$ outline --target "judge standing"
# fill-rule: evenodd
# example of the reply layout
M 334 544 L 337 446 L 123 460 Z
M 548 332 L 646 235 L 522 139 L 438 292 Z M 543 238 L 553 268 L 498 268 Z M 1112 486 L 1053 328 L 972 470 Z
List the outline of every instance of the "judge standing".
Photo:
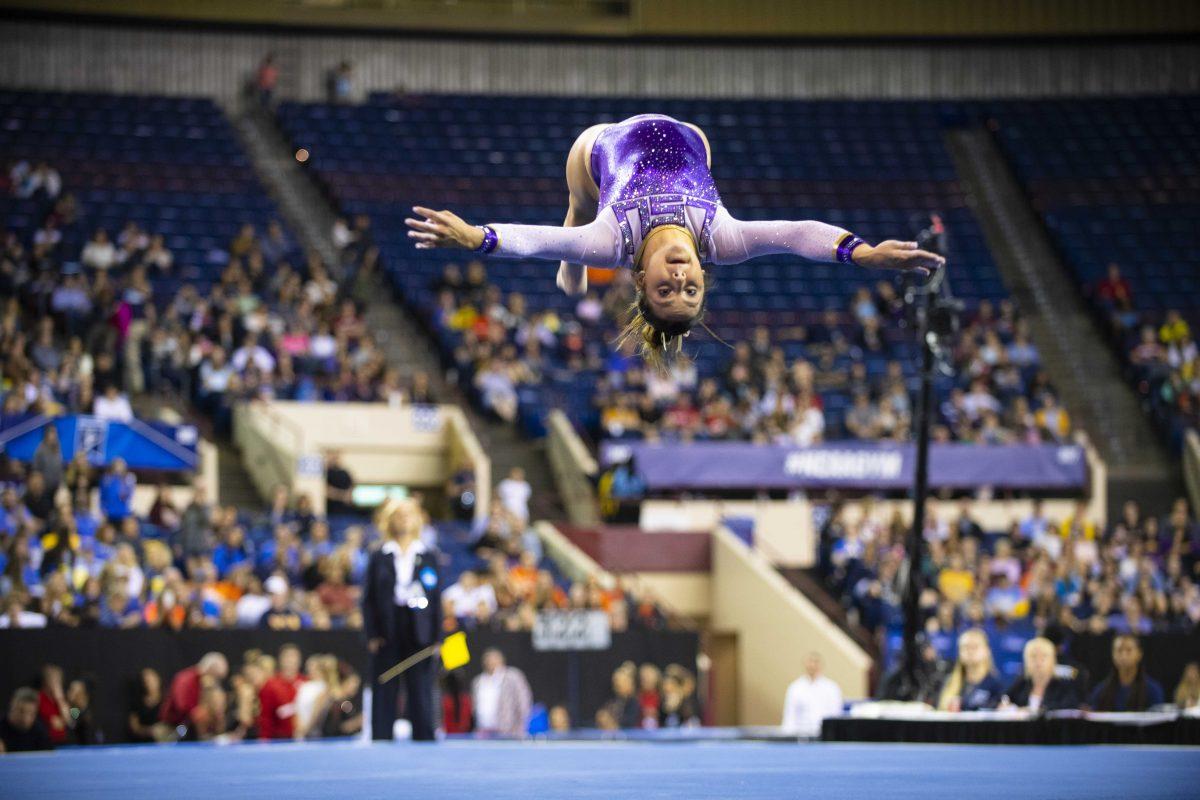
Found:
M 424 514 L 416 501 L 408 499 L 386 501 L 376 514 L 376 524 L 383 536 L 384 545 L 370 555 L 364 584 L 363 605 L 364 628 L 371 654 L 370 669 L 373 691 L 371 713 L 372 739 L 392 740 L 400 681 L 406 684 L 406 715 L 411 723 L 413 740 L 432 740 L 434 736 L 433 703 L 433 658 L 422 659 L 400 676 L 382 684 L 378 681 L 380 674 L 417 652 L 438 642 L 442 633 L 440 582 L 435 555 L 419 540 Z

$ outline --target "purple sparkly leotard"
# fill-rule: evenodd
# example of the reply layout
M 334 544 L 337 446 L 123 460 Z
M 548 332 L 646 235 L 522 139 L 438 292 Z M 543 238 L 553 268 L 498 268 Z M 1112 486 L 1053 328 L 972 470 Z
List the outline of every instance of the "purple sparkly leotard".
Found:
M 656 227 L 669 224 L 685 228 L 691 233 L 702 263 L 733 264 L 764 254 L 793 253 L 817 261 L 836 261 L 838 243 L 851 235 L 843 229 L 815 221 L 739 221 L 724 208 L 708 166 L 704 141 L 695 130 L 669 116 L 645 113 L 605 127 L 594 140 L 589 166 L 600 192 L 597 217 L 593 223 L 573 228 L 508 224 L 491 224 L 499 240 L 491 255 L 508 258 L 542 258 L 603 267 L 633 267 L 642 241 Z
M 668 116 L 657 114 L 642 114 L 606 127 L 594 141 L 590 161 L 592 176 L 600 190 L 598 206 L 601 214 L 612 212 L 621 230 L 623 255 L 631 262 L 645 236 L 656 226 L 672 224 L 687 228 L 696 240 L 703 261 L 711 250 L 711 226 L 721 201 L 708 166 L 704 142 L 695 130 Z
M 642 114 L 608 126 L 602 130 L 593 143 L 590 159 L 591 174 L 600 190 L 599 208 L 606 208 L 617 202 L 654 195 L 679 194 L 720 204 L 720 198 L 708 167 L 706 150 L 703 140 L 695 130 L 668 116 L 656 114 Z

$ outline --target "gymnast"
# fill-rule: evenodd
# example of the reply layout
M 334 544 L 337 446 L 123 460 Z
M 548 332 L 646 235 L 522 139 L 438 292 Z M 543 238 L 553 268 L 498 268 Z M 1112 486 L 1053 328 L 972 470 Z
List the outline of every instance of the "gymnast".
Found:
M 703 318 L 707 277 L 703 264 L 728 265 L 771 254 L 795 254 L 811 260 L 931 273 L 945 264 L 943 257 L 918 248 L 917 242 L 890 240 L 871 246 L 847 230 L 817 221 L 743 221 L 733 218 L 723 206 L 711 174 L 711 152 L 707 138 L 699 127 L 659 114 L 641 114 L 617 123 L 593 125 L 577 137 L 565 165 L 570 201 L 563 227 L 513 224 L 472 225 L 451 212 L 416 206 L 412 210 L 423 218 L 405 220 L 417 248 L 459 248 L 498 258 L 560 260 L 557 285 L 572 297 L 587 291 L 587 267 L 632 268 L 637 297 L 621 337 L 634 339 L 647 363 L 661 367 L 670 353 L 682 350 L 683 338 Z

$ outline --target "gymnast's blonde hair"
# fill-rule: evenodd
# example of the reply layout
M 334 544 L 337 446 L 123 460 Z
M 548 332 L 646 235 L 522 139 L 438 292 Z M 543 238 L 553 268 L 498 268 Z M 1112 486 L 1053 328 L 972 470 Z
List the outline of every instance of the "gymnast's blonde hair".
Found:
M 619 346 L 630 340 L 635 343 L 639 354 L 651 369 L 663 374 L 683 350 L 683 340 L 697 323 L 701 325 L 705 310 L 704 302 L 691 318 L 682 320 L 666 320 L 657 315 L 648 301 L 642 287 L 637 285 L 635 300 L 628 309 L 623 327 L 615 342 Z M 688 234 L 698 255 L 695 239 L 687 229 L 678 225 L 669 224 L 655 227 L 643 239 L 633 259 L 635 274 L 645 273 L 641 262 L 647 243 L 657 234 L 667 230 L 679 230 Z M 706 298 L 710 282 L 708 271 L 704 269 Z

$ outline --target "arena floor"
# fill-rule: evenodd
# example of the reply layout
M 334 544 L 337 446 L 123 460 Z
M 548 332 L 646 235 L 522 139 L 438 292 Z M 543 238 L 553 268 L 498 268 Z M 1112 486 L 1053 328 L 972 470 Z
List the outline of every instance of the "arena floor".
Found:
M 1053 747 L 995 747 L 922 745 L 796 744 L 737 742 L 675 744 L 558 742 L 544 744 L 458 741 L 432 745 L 368 745 L 356 743 L 95 748 L 0 757 L 0 798 L 73 798 L 136 800 L 143 798 L 363 798 L 486 798 L 490 800 L 530 800 L 536 798 L 843 798 L 1032 798 L 1115 800 L 1194 797 L 1200 778 L 1200 748 Z

